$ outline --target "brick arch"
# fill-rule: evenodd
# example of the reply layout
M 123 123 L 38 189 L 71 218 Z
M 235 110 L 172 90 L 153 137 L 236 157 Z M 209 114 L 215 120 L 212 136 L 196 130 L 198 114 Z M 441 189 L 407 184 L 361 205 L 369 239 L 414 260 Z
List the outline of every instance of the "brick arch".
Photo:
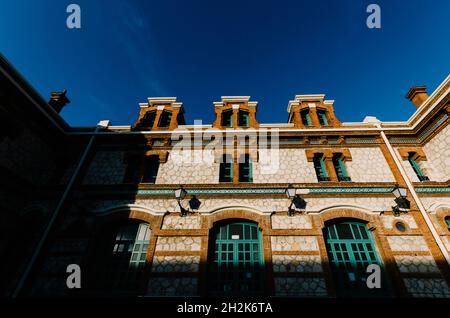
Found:
M 116 222 L 128 220 L 136 220 L 143 221 L 148 223 L 151 230 L 158 228 L 159 220 L 162 217 L 158 217 L 146 212 L 134 210 L 132 207 L 125 206 L 120 208 L 112 210 L 105 214 L 97 215 L 94 217 L 97 224 L 99 222 L 101 227 L 111 225 Z
M 445 205 L 447 206 L 441 206 L 437 208 L 436 208 L 435 212 L 436 214 L 435 215 L 439 224 L 442 228 L 443 229 L 443 233 L 441 234 L 448 234 L 447 225 L 445 221 L 445 220 L 448 216 L 450 219 L 450 205 Z
M 366 212 L 361 211 L 353 208 L 341 208 L 337 209 L 332 209 L 324 211 L 320 214 L 320 224 L 321 228 L 324 228 L 326 222 L 334 219 L 345 218 L 350 218 L 357 219 L 368 222 L 368 227 L 373 227 L 377 228 L 380 225 L 378 220 L 377 220 L 371 215 Z
M 207 230 L 211 230 L 216 223 L 222 221 L 232 219 L 242 219 L 252 221 L 258 224 L 263 233 L 267 233 L 270 228 L 270 222 L 269 216 L 266 216 L 258 214 L 257 213 L 244 210 L 238 210 L 235 209 L 231 210 L 225 210 L 217 212 L 207 217 Z

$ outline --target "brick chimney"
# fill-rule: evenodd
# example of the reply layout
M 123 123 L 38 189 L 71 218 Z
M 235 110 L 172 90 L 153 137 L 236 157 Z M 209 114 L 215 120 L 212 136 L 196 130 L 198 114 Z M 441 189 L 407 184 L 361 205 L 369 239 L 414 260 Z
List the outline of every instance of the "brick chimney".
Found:
M 419 108 L 428 97 L 427 91 L 426 90 L 426 86 L 412 86 L 408 92 L 406 96 L 406 98 L 410 100 L 416 107 L 417 108 Z
M 48 103 L 57 113 L 61 113 L 60 112 L 66 104 L 70 103 L 70 101 L 67 97 L 66 94 L 67 90 L 62 91 L 64 92 L 52 92 L 51 95 L 50 99 Z

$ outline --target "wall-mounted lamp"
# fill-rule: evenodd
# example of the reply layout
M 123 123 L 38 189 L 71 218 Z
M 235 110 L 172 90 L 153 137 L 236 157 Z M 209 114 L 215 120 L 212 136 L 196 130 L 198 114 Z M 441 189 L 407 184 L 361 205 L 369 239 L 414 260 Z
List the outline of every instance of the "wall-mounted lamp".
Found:
M 397 185 L 393 188 L 392 193 L 395 197 L 395 200 L 394 200 L 397 205 L 392 207 L 395 216 L 397 216 L 401 213 L 407 213 L 410 208 L 410 201 L 406 198 L 407 196 L 407 189 L 405 188 L 399 187 L 399 185 Z
M 287 186 L 289 187 L 285 190 L 286 197 L 291 200 L 291 204 L 288 208 L 288 216 L 294 216 L 298 209 L 304 210 L 306 206 L 306 201 L 299 196 L 298 192 L 302 192 L 300 193 L 305 194 L 309 193 L 309 189 L 301 189 L 297 190 L 291 186 Z
M 189 201 L 189 207 L 191 207 L 187 209 L 182 206 L 181 201 L 186 197 L 187 193 L 187 191 L 181 187 L 180 188 L 175 190 L 175 197 L 178 203 L 180 209 L 180 213 L 181 217 L 185 217 L 189 213 L 194 213 L 195 210 L 198 210 L 201 204 L 201 202 L 194 194 L 192 197 Z

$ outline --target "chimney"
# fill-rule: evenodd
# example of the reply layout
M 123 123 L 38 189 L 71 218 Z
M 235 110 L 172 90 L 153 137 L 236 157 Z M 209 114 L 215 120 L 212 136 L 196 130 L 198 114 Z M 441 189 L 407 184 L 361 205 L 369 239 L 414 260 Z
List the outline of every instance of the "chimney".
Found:
M 417 108 L 419 108 L 428 97 L 428 95 L 426 91 L 426 86 L 412 86 L 408 92 L 406 96 L 406 98 L 410 100 L 416 107 Z
M 58 114 L 66 104 L 70 103 L 70 101 L 67 97 L 66 94 L 67 90 L 62 91 L 64 92 L 52 92 L 51 95 L 50 99 L 48 103 Z

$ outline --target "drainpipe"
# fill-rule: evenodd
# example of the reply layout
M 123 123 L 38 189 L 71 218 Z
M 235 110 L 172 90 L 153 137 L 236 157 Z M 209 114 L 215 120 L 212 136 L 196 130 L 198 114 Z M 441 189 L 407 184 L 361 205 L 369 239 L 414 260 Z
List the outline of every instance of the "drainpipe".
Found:
M 444 256 L 446 260 L 448 265 L 450 266 L 450 257 L 448 252 L 441 238 L 438 234 L 435 228 L 433 223 L 428 215 L 411 182 L 397 155 L 394 150 L 389 141 L 379 122 L 376 122 L 375 125 L 380 129 L 380 133 L 383 140 L 389 151 L 407 186 L 421 213 L 439 248 L 441 252 Z
M 16 298 L 20 293 L 24 285 L 27 280 L 32 269 L 37 259 L 48 236 L 57 217 L 60 212 L 62 207 L 66 200 L 75 182 L 91 148 L 95 139 L 96 133 L 101 129 L 107 128 L 109 125 L 109 121 L 103 120 L 98 123 L 87 145 L 79 162 L 66 187 L 62 196 L 59 201 L 57 206 L 37 246 L 34 250 L 33 254 L 12 295 L 13 298 Z

